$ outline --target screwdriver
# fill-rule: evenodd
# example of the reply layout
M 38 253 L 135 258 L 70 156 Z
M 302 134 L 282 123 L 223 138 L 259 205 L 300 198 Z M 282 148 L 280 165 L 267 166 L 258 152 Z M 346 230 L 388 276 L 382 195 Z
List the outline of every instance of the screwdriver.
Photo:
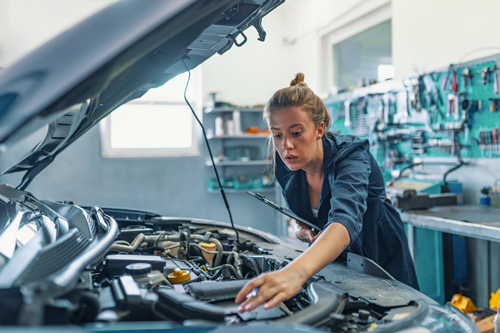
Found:
M 498 70 L 497 65 L 495 65 L 493 69 L 494 81 L 494 86 L 493 90 L 494 94 L 498 94 L 499 92 L 499 85 L 497 72 Z
M 496 128 L 494 128 L 492 132 L 492 141 L 495 146 L 495 154 L 497 154 L 498 150 L 498 129 Z

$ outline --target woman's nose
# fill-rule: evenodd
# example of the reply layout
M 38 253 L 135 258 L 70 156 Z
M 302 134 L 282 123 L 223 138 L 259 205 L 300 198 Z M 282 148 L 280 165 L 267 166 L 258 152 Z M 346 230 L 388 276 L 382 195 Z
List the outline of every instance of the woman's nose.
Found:
M 293 144 L 291 138 L 288 136 L 284 136 L 283 141 L 283 148 L 285 149 L 289 149 L 293 148 Z

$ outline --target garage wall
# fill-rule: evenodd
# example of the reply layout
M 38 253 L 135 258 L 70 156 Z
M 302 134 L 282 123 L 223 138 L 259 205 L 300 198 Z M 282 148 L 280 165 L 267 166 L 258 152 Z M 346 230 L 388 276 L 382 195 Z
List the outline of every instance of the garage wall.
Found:
M 393 24 L 393 59 L 397 76 L 402 76 L 430 70 L 459 62 L 462 55 L 474 49 L 491 46 L 497 48 L 474 53 L 464 59 L 465 61 L 475 59 L 500 52 L 500 21 L 497 16 L 500 11 L 500 0 L 441 0 L 437 1 L 429 0 L 392 0 Z

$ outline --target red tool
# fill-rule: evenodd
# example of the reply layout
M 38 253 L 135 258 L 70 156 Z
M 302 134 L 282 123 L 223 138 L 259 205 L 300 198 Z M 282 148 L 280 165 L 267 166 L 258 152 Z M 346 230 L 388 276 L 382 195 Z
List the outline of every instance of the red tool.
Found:
M 453 72 L 452 83 L 452 88 L 454 92 L 457 92 L 457 79 L 456 81 L 457 74 L 454 70 Z
M 493 137 L 492 138 L 493 143 L 496 144 L 498 143 L 498 129 L 496 128 L 494 128 L 492 132 Z

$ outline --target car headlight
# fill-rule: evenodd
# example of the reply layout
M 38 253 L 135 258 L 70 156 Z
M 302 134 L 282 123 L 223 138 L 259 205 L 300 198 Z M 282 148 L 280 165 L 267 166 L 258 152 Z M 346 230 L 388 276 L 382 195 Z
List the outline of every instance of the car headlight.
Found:
M 430 311 L 428 316 L 424 319 L 420 325 L 420 327 L 428 329 L 430 332 L 439 333 L 443 332 L 466 333 L 479 333 L 477 327 L 470 318 L 454 306 L 448 303 L 444 306 L 430 306 Z

